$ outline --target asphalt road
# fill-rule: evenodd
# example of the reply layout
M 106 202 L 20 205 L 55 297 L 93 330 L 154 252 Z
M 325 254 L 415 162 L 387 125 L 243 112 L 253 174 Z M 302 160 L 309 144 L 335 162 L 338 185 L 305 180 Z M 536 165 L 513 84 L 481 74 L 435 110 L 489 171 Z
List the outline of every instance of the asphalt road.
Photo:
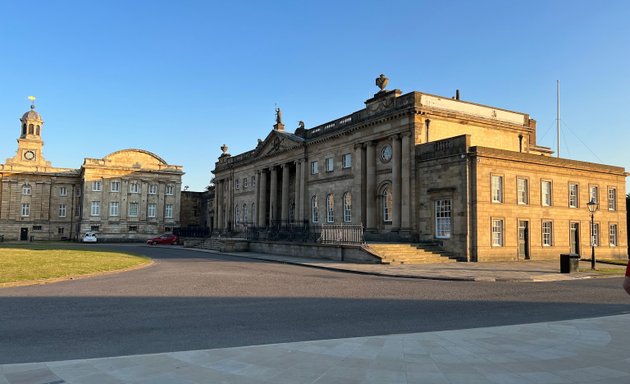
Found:
M 455 282 L 390 278 L 342 273 L 289 265 L 256 261 L 179 249 L 138 246 L 112 246 L 152 256 L 157 263 L 147 268 L 130 272 L 35 286 L 0 289 L 0 364 L 60 360 L 213 348 L 321 339 L 456 329 L 561 320 L 627 313 L 630 309 L 626 295 L 620 288 L 621 278 L 541 283 Z

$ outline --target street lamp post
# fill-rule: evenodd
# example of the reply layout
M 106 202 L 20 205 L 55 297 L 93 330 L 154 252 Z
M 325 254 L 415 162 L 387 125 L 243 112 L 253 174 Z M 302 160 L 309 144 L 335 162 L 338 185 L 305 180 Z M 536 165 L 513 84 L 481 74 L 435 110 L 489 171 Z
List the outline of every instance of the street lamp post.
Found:
M 595 256 L 595 247 L 594 216 L 595 212 L 597 209 L 597 204 L 594 199 L 592 199 L 586 204 L 591 217 L 591 247 L 592 251 L 591 258 L 591 269 L 594 270 L 596 269 L 595 264 L 596 263 Z

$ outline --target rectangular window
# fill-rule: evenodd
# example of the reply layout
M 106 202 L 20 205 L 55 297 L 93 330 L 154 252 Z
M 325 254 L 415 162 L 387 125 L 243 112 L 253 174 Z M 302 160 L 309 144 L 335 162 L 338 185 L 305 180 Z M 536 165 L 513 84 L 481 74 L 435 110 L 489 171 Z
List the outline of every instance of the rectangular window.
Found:
M 256 178 L 257 177 L 253 176 L 251 178 L 251 186 L 254 187 L 256 186 Z
M 325 162 L 326 168 L 326 172 L 333 172 L 334 168 L 334 158 L 326 158 Z
M 165 218 L 173 218 L 173 205 L 171 204 L 165 204 Z
M 542 224 L 542 242 L 543 246 L 552 246 L 553 236 L 553 226 L 552 221 L 543 221 Z
M 91 204 L 91 216 L 100 216 L 100 201 L 92 201 Z
M 66 213 L 67 209 L 66 208 L 66 204 L 60 204 L 59 207 L 59 217 L 61 218 L 66 217 Z
M 610 224 L 609 227 L 609 243 L 611 247 L 613 247 L 617 246 L 617 224 Z
M 503 233 L 504 231 L 504 224 L 503 219 L 492 219 L 492 246 L 495 246 L 502 247 L 504 243 Z
M 58 234 L 64 234 L 64 227 L 58 227 Z
M 589 186 L 589 202 L 592 201 L 596 203 L 597 204 L 599 204 L 598 193 L 598 186 Z
M 578 206 L 578 198 L 579 194 L 578 185 L 574 183 L 570 183 L 572 184 L 569 184 L 569 207 L 572 208 L 577 208 Z
M 101 191 L 102 189 L 102 183 L 99 179 L 99 181 L 93 181 L 92 184 L 92 191 Z
M 40 225 L 33 225 L 32 229 L 35 230 L 42 230 L 42 226 Z
M 615 211 L 617 207 L 616 200 L 617 196 L 616 192 L 616 188 L 608 188 L 608 210 L 613 211 Z
M 451 224 L 452 200 L 448 199 L 442 200 L 435 200 L 435 234 L 436 238 L 451 238 Z
M 594 223 L 591 230 L 591 242 L 592 246 L 599 246 L 600 242 L 599 241 L 599 223 Z
M 114 217 L 119 216 L 119 202 L 110 202 L 110 204 L 109 215 Z
M 128 208 L 128 216 L 131 217 L 137 217 L 138 215 L 138 208 L 139 204 L 136 202 L 130 202 Z
M 22 203 L 21 206 L 21 216 L 24 217 L 30 216 L 30 204 L 28 203 Z
M 347 154 L 342 155 L 342 168 L 346 169 L 347 168 L 351 168 L 352 166 L 352 154 L 349 153 Z
M 318 174 L 319 172 L 318 161 L 312 161 L 311 164 L 311 174 Z
M 529 201 L 529 197 L 528 180 L 523 178 L 517 178 L 517 184 L 518 204 L 527 205 Z
M 501 176 L 496 175 L 492 175 L 491 179 L 492 201 L 492 202 L 497 203 L 502 203 L 503 201 L 503 177 Z
M 158 186 L 155 184 L 150 184 L 148 190 L 148 194 L 154 195 L 157 194 Z
M 59 188 L 59 196 L 67 196 L 68 194 L 67 187 L 63 186 L 62 186 L 60 187 Z
M 31 193 L 31 186 L 27 184 L 22 187 L 22 194 L 25 195 L 30 195 Z
M 128 231 L 131 232 L 137 232 L 138 228 L 138 227 L 134 225 L 132 226 L 128 226 Z
M 551 181 L 543 181 L 545 180 L 541 181 L 541 204 L 544 206 L 551 206 L 552 204 L 552 185 Z
M 234 187 L 237 191 L 240 187 L 240 179 L 235 179 L 234 182 Z
M 111 192 L 120 192 L 120 188 L 121 184 L 120 181 L 112 181 L 110 184 L 110 188 Z
M 174 186 L 172 185 L 166 185 L 165 190 L 165 194 L 168 195 L 174 195 Z
M 147 216 L 150 218 L 155 218 L 156 216 L 157 209 L 156 208 L 156 204 L 154 203 L 149 203 L 148 206 Z
M 100 228 L 100 226 L 98 225 L 91 225 L 91 231 L 96 232 L 98 232 Z
M 131 182 L 129 186 L 130 193 L 138 193 L 140 192 L 140 188 L 139 183 L 135 182 Z
M 246 177 L 244 178 L 243 179 L 243 189 L 247 189 L 248 187 L 248 178 Z

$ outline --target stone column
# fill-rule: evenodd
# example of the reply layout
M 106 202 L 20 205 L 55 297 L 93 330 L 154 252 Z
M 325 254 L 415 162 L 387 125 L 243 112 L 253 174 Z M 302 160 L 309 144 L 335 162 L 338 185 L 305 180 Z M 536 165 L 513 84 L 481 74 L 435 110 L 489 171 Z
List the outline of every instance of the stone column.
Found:
M 409 131 L 402 134 L 402 144 L 401 155 L 402 155 L 401 164 L 401 228 L 406 230 L 410 229 L 411 203 L 411 190 L 410 186 L 411 180 L 411 159 L 415 157 L 414 149 L 410 147 L 410 141 L 411 135 Z
M 219 202 L 218 195 L 219 197 L 219 182 L 216 178 L 214 184 L 214 207 L 213 226 L 213 230 L 218 230 L 219 228 L 218 224 L 219 222 L 218 218 Z
M 217 201 L 216 219 L 217 223 L 216 227 L 219 231 L 223 229 L 223 213 L 224 207 L 223 196 L 224 180 L 218 180 L 215 192 L 215 197 Z
M 369 141 L 366 145 L 366 219 L 366 228 L 372 230 L 376 229 L 376 163 L 375 144 Z
M 277 207 L 276 208 L 277 202 L 277 170 L 274 166 L 271 169 L 270 191 L 269 208 L 270 215 L 269 216 L 269 224 L 271 225 L 273 221 L 277 219 L 276 215 Z
M 392 138 L 392 207 L 392 230 L 396 231 L 400 229 L 401 219 L 401 140 L 399 135 L 394 135 Z
M 268 224 L 266 223 L 267 203 L 268 198 L 267 195 L 267 175 L 265 170 L 261 170 L 260 175 L 260 183 L 259 181 L 260 189 L 260 198 L 258 206 L 258 216 L 259 226 L 264 227 Z
M 282 225 L 286 225 L 288 223 L 289 215 L 289 187 L 290 167 L 288 163 L 286 163 L 281 165 L 282 171 L 282 178 L 281 201 L 281 215 Z
M 300 195 L 299 216 L 301 221 L 307 220 L 307 217 L 305 213 L 305 205 L 310 201 L 306 196 L 306 181 L 307 173 L 306 169 L 307 159 L 302 159 L 300 163 L 300 180 L 299 182 L 300 186 L 300 190 L 299 197 Z
M 354 145 L 354 152 L 352 162 L 353 183 L 352 194 L 352 224 L 366 224 L 364 214 L 362 207 L 362 196 L 364 188 L 364 184 L 362 178 L 362 166 L 363 144 L 359 143 Z
M 297 160 L 293 163 L 295 164 L 296 174 L 295 172 L 294 187 L 295 200 L 294 202 L 295 206 L 294 211 L 294 222 L 301 222 L 302 220 L 300 206 L 302 203 L 302 197 L 300 193 L 301 175 L 301 160 Z
M 260 206 L 260 171 L 256 171 L 255 174 L 254 179 L 256 184 L 255 185 L 255 193 L 254 204 L 256 211 L 252 211 L 251 214 L 251 219 L 252 223 L 256 226 L 260 226 L 258 219 L 259 219 L 259 215 L 257 213 Z

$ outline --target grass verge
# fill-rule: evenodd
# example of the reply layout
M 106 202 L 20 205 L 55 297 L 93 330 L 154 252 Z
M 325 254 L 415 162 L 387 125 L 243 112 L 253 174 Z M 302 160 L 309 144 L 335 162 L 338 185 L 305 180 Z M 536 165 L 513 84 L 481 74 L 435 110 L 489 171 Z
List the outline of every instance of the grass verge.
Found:
M 15 285 L 44 282 L 51 280 L 55 280 L 136 268 L 151 263 L 151 258 L 104 250 L 96 250 L 61 247 L 56 247 L 50 245 L 30 247 L 0 247 L 0 286 Z

